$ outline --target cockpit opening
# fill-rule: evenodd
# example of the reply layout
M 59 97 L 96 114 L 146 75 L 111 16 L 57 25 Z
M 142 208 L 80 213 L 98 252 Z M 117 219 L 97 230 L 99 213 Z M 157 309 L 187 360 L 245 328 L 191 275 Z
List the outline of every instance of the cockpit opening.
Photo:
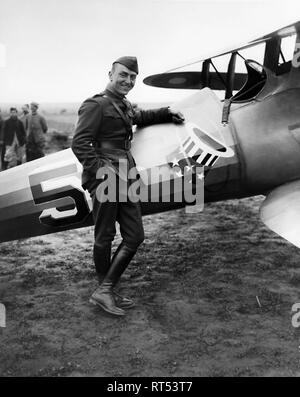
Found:
M 247 79 L 245 83 L 241 89 L 234 95 L 230 99 L 230 101 L 236 103 L 249 101 L 255 98 L 262 90 L 265 85 L 267 77 L 267 74 L 263 66 L 254 60 L 246 59 L 245 64 L 247 71 Z

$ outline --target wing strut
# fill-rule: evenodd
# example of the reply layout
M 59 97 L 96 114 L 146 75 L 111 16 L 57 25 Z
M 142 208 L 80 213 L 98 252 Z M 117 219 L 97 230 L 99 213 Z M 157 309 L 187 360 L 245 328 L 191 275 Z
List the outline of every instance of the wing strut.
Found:
M 263 63 L 266 68 L 276 73 L 278 68 L 279 59 L 281 47 L 281 38 L 278 36 L 276 36 L 266 42 L 265 52 L 264 56 L 264 60 Z
M 203 62 L 202 67 L 201 77 L 202 79 L 203 87 L 209 87 L 209 70 L 211 62 L 211 59 L 208 59 Z
M 225 81 L 222 75 L 221 74 L 216 68 L 213 62 L 212 61 L 210 62 L 214 69 L 218 77 L 223 84 L 225 88 L 226 90 L 227 88 L 227 86 Z
M 233 52 L 230 59 L 227 71 L 227 81 L 226 88 L 225 99 L 231 98 L 233 94 L 234 81 L 235 73 L 235 69 L 237 52 Z

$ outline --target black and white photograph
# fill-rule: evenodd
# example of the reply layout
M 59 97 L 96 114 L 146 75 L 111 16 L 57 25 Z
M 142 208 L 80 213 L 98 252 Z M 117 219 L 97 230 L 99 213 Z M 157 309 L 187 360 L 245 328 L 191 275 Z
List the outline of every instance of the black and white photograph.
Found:
M 101 391 L 126 392 L 142 395 L 147 392 L 196 392 L 193 378 L 300 377 L 300 3 L 296 0 L 109 0 L 0 0 L 0 378 L 91 377 L 106 381 Z

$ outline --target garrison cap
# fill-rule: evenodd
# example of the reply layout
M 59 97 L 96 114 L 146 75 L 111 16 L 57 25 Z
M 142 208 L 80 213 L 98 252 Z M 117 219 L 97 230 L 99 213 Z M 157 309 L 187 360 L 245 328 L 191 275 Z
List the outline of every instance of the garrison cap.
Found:
M 125 66 L 129 69 L 133 71 L 138 74 L 138 67 L 137 58 L 132 56 L 124 56 L 117 59 L 117 60 L 113 62 L 114 63 L 112 64 L 119 63 Z
M 34 106 L 38 108 L 39 106 L 40 105 L 36 102 L 31 102 L 30 105 L 33 106 Z

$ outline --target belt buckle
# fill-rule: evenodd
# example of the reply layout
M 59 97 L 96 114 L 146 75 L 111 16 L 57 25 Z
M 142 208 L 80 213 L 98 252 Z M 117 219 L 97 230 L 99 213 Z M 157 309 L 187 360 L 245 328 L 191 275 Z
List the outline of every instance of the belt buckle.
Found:
M 125 140 L 125 146 L 124 144 L 125 150 L 129 150 L 131 146 L 131 142 L 129 140 Z

